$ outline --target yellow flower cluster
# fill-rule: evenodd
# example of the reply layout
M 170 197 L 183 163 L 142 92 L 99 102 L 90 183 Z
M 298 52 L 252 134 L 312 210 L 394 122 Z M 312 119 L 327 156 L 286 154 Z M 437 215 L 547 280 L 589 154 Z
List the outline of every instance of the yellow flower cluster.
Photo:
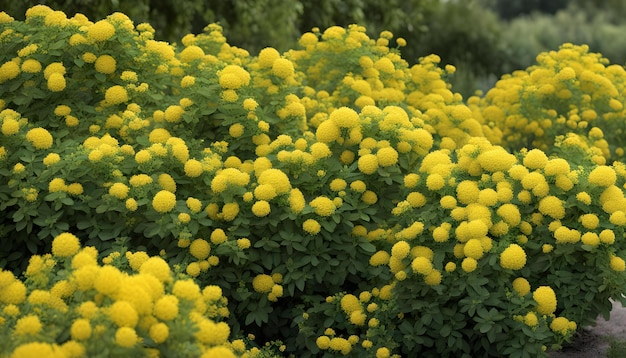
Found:
M 253 353 L 237 341 L 229 341 L 230 327 L 220 320 L 229 314 L 221 288 L 211 284 L 202 289 L 194 281 L 175 277 L 168 264 L 159 257 L 151 257 L 143 252 L 125 253 L 133 272 L 126 273 L 109 264 L 99 265 L 97 261 L 98 252 L 92 247 L 81 248 L 78 238 L 69 232 L 57 235 L 52 244 L 52 255 L 32 256 L 26 272 L 28 287 L 8 271 L 0 271 L 0 317 L 13 338 L 10 344 L 3 346 L 11 357 L 32 356 L 39 353 L 45 356 L 89 356 L 101 353 L 101 342 L 105 340 L 115 345 L 107 348 L 122 354 L 152 354 L 173 349 L 178 343 L 177 339 L 184 339 L 192 343 L 200 351 L 218 350 L 222 357 L 249 356 Z M 68 335 L 61 344 L 41 343 L 45 341 L 56 341 L 65 330 Z M 45 277 L 37 287 L 31 287 L 30 282 L 38 277 Z M 50 318 L 61 314 L 70 318 L 64 321 Z M 149 349 L 140 343 L 147 340 L 153 342 Z

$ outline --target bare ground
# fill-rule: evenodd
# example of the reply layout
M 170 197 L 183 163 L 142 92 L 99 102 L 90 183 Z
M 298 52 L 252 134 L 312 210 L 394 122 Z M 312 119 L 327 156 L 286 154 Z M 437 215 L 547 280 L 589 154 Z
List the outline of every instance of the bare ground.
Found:
M 557 352 L 550 352 L 550 358 L 597 358 L 606 357 L 610 344 L 611 339 L 626 340 L 626 310 L 619 302 L 614 302 L 610 317 L 608 321 L 601 317 L 598 318 L 595 326 L 585 327 L 575 336 L 573 342 L 568 346 Z

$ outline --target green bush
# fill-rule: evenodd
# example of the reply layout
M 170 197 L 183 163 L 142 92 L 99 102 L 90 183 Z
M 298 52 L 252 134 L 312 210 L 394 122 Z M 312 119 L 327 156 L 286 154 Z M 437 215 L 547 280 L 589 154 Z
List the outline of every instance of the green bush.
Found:
M 202 34 L 183 36 L 180 48 L 154 40 L 154 29 L 117 13 L 93 24 L 82 15 L 70 18 L 43 5 L 28 9 L 24 22 L 0 12 L 0 75 L 1 165 L 0 208 L 3 212 L 0 257 L 0 327 L 7 336 L 20 338 L 1 347 L 8 354 L 59 349 L 74 357 L 91 351 L 90 343 L 66 333 L 81 313 L 78 306 L 87 300 L 109 315 L 102 316 L 104 348 L 115 351 L 127 348 L 151 354 L 167 354 L 170 349 L 210 357 L 226 351 L 247 356 L 393 356 L 419 353 L 425 356 L 540 356 L 571 338 L 576 329 L 610 310 L 610 298 L 621 299 L 624 285 L 625 166 L 601 162 L 594 133 L 549 132 L 559 150 L 553 153 L 531 148 L 508 150 L 489 141 L 494 136 L 493 109 L 512 112 L 506 101 L 488 102 L 501 91 L 516 90 L 518 83 L 502 81 L 485 99 L 473 97 L 464 102 L 447 80 L 456 69 L 430 54 L 411 66 L 399 53 L 405 41 L 384 30 L 377 39 L 368 37 L 364 26 L 331 27 L 302 34 L 296 48 L 283 52 L 266 47 L 256 56 L 227 43 L 220 25 L 210 24 Z M 167 280 L 163 292 L 191 300 L 199 315 L 184 311 L 196 325 L 222 324 L 220 339 L 206 337 L 206 341 L 180 327 L 174 329 L 155 309 L 158 297 L 138 299 L 140 293 L 120 296 L 101 287 L 114 276 L 127 285 L 139 273 L 141 281 Z M 181 338 L 149 343 L 151 326 L 164 324 Z M 197 294 L 206 286 L 228 308 L 215 314 Z M 82 250 L 88 250 L 94 275 L 82 279 L 74 262 Z M 120 300 L 129 314 L 137 321 L 116 323 L 110 308 Z M 32 306 L 44 294 L 59 305 L 44 313 Z M 40 283 L 33 278 L 41 261 L 50 263 Z M 171 268 L 156 271 L 150 262 L 167 262 Z M 175 280 L 184 280 L 186 289 L 177 291 Z M 55 329 L 38 331 L 36 321 Z M 596 75 L 610 82 L 610 70 Z

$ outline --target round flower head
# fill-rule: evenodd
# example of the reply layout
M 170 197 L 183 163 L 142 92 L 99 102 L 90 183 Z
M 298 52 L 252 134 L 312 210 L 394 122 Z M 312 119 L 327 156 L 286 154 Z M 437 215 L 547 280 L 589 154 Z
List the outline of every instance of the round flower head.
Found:
M 254 203 L 252 207 L 252 211 L 254 215 L 258 217 L 262 217 L 267 216 L 271 212 L 271 208 L 269 203 L 267 201 L 263 200 L 259 200 Z
M 529 283 L 526 279 L 522 277 L 519 277 L 514 280 L 513 280 L 512 284 L 514 289 L 520 296 L 524 296 L 530 292 L 531 287 Z
M 114 183 L 109 189 L 109 194 L 114 197 L 120 199 L 126 199 L 127 196 L 130 189 L 128 186 L 122 183 Z
M 625 270 L 626 269 L 626 265 L 625 261 L 621 258 L 617 256 L 611 255 L 610 260 L 610 268 L 615 271 L 620 272 Z
M 277 194 L 285 194 L 290 192 L 291 188 L 291 184 L 288 176 L 284 172 L 279 169 L 270 168 L 262 171 L 258 178 L 258 184 L 267 184 L 273 186 Z
M 105 101 L 107 105 L 114 105 L 126 102 L 128 101 L 128 94 L 125 88 L 119 85 L 114 85 L 106 90 L 105 95 Z
M 285 79 L 290 77 L 294 75 L 294 67 L 292 62 L 287 59 L 279 58 L 273 61 L 272 68 L 272 74 L 280 78 Z
M 398 152 L 394 148 L 390 147 L 380 148 L 376 153 L 378 163 L 381 167 L 385 167 L 393 165 L 397 163 L 398 159 Z
M 179 310 L 179 301 L 177 297 L 173 295 L 164 295 L 155 302 L 153 310 L 155 316 L 159 319 L 164 321 L 168 321 L 172 320 L 178 316 Z
M 589 174 L 588 179 L 589 183 L 593 184 L 598 186 L 607 187 L 614 185 L 617 178 L 615 171 L 612 167 L 602 165 L 597 167 Z
M 375 173 L 377 170 L 379 165 L 377 156 L 373 154 L 365 154 L 358 159 L 358 169 L 363 173 L 369 175 Z
M 140 266 L 139 271 L 142 274 L 148 274 L 153 276 L 162 282 L 169 280 L 171 272 L 171 270 L 167 262 L 161 258 L 156 256 L 148 259 Z
M 500 258 L 500 263 L 503 268 L 508 269 L 514 270 L 518 270 L 525 266 L 526 262 L 526 254 L 522 247 L 516 244 L 511 244 L 501 253 Z
M 353 128 L 358 126 L 360 120 L 357 112 L 352 109 L 348 107 L 342 107 L 333 111 L 330 115 L 329 120 L 333 121 L 338 127 L 343 128 Z
M 116 71 L 116 61 L 112 56 L 108 55 L 102 55 L 97 58 L 94 65 L 97 72 L 99 72 L 105 74 L 110 74 Z
M 115 336 L 115 343 L 122 347 L 133 347 L 137 343 L 138 339 L 137 333 L 133 328 L 127 327 L 122 327 L 117 330 Z
M 329 216 L 334 213 L 336 208 L 334 202 L 330 199 L 324 196 L 319 196 L 311 201 L 309 204 L 314 209 L 315 213 L 321 216 Z
M 105 41 L 112 37 L 115 33 L 115 27 L 107 20 L 101 20 L 88 27 L 87 34 L 88 39 L 96 42 L 100 42 Z
M 47 87 L 50 91 L 54 92 L 58 92 L 63 91 L 66 87 L 66 82 L 65 78 L 62 74 L 58 73 L 52 73 L 48 78 L 47 83 Z
M 556 310 L 557 302 L 556 296 L 554 291 L 551 287 L 547 286 L 539 286 L 533 293 L 533 298 L 537 303 L 537 312 L 541 314 L 546 315 L 552 314 Z
M 171 211 L 175 207 L 176 203 L 176 196 L 172 192 L 165 190 L 160 190 L 154 197 L 152 201 L 152 205 L 155 211 L 162 213 L 166 213 Z
M 55 237 L 52 243 L 52 252 L 54 256 L 61 257 L 70 257 L 76 254 L 80 248 L 80 242 L 78 238 L 74 235 L 70 233 L 62 233 Z
M 274 284 L 272 277 L 266 274 L 258 274 L 253 280 L 252 284 L 255 291 L 261 293 L 267 293 L 271 291 Z
M 35 335 L 41 331 L 42 325 L 37 315 L 27 315 L 17 320 L 14 330 L 14 335 Z
M 530 169 L 541 169 L 545 167 L 548 162 L 548 158 L 544 152 L 539 149 L 531 149 L 526 155 L 523 160 L 523 165 Z
M 197 177 L 201 175 L 203 171 L 202 163 L 199 161 L 194 159 L 190 159 L 185 162 L 184 166 L 184 170 L 185 174 L 189 177 Z
M 305 231 L 309 234 L 314 235 L 320 232 L 321 228 L 320 223 L 313 219 L 307 219 L 303 224 L 302 226 L 304 231 Z
M 46 129 L 39 127 L 29 130 L 26 134 L 26 139 L 37 149 L 47 149 L 51 147 L 53 143 L 53 137 Z

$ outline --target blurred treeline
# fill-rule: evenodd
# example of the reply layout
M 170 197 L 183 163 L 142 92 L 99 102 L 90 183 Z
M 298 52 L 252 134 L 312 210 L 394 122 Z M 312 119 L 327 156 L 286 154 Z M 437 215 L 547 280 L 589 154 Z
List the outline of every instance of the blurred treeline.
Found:
M 247 50 L 255 56 L 262 47 L 272 46 L 281 51 L 297 47 L 297 37 L 316 26 L 323 30 L 332 25 L 346 26 L 354 23 L 366 26 L 370 37 L 376 37 L 382 30 L 390 30 L 395 36 L 405 38 L 409 44 L 402 51 L 404 58 L 413 64 L 420 57 L 433 53 L 440 55 L 443 64 L 454 64 L 458 70 L 452 81 L 457 91 L 467 95 L 478 89 L 488 89 L 500 75 L 530 66 L 539 52 L 558 48 L 563 41 L 589 45 L 592 51 L 601 53 L 613 63 L 626 64 L 626 1 L 619 0 L 343 0 L 135 0 L 0 0 L 0 11 L 4 11 L 19 20 L 23 19 L 26 9 L 38 3 L 69 14 L 83 13 L 94 22 L 116 11 L 126 13 L 135 23 L 148 22 L 156 29 L 158 39 L 176 43 L 187 33 L 200 33 L 208 23 L 217 22 L 223 26 L 229 43 Z

